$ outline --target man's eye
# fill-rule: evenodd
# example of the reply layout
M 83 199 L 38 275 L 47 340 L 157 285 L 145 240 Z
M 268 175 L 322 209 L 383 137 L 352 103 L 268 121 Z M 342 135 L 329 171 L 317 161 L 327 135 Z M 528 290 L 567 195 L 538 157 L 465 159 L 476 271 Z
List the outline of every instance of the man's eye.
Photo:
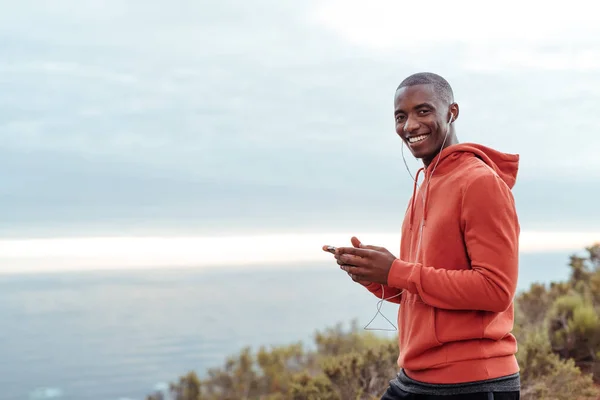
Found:
M 419 110 L 419 115 L 425 115 L 429 113 L 429 110 Z
M 399 116 L 401 115 L 397 116 L 396 117 L 396 121 L 398 122 L 402 122 L 400 121 L 404 120 L 404 116 Z

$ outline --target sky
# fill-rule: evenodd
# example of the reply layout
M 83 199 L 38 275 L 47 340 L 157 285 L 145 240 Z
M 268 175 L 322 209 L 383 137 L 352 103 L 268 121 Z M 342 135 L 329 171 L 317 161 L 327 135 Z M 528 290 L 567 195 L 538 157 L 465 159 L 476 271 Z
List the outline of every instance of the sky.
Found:
M 461 111 L 456 127 L 460 142 L 477 142 L 522 157 L 515 192 L 526 252 L 561 247 L 578 248 L 600 238 L 599 187 L 600 171 L 600 122 L 597 111 L 600 99 L 600 29 L 587 2 L 570 1 L 568 7 L 540 2 L 506 1 L 492 5 L 472 1 L 413 3 L 375 0 L 367 2 L 330 0 L 301 2 L 212 0 L 108 0 L 0 1 L 0 251 L 2 265 L 82 266 L 83 248 L 89 264 L 121 266 L 140 256 L 136 265 L 150 262 L 170 263 L 184 256 L 188 263 L 237 262 L 240 255 L 227 250 L 249 246 L 245 260 L 286 260 L 292 250 L 297 260 L 323 256 L 306 252 L 319 240 L 344 240 L 351 234 L 379 239 L 395 245 L 412 184 L 402 159 L 400 140 L 394 132 L 392 103 L 395 88 L 404 77 L 419 71 L 433 71 L 449 79 Z M 410 170 L 416 171 L 420 163 L 405 153 Z M 164 255 L 144 254 L 155 244 Z

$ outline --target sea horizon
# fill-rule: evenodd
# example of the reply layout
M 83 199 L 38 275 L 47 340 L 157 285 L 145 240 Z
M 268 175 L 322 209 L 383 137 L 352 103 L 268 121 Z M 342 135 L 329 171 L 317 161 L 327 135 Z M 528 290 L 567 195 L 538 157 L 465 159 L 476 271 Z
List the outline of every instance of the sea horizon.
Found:
M 386 247 L 396 255 L 400 240 L 400 233 L 380 232 L 337 232 L 307 233 L 272 232 L 260 234 L 225 234 L 208 236 L 172 235 L 79 237 L 0 239 L 0 274 L 11 274 L 77 271 L 90 270 L 134 270 L 184 268 L 229 268 L 241 265 L 253 266 L 327 262 L 332 256 L 322 251 L 321 247 L 326 244 L 338 246 L 349 246 L 350 237 L 357 235 L 365 244 L 374 244 Z M 520 254 L 580 252 L 586 247 L 600 241 L 600 232 L 590 231 L 547 231 L 523 230 L 520 236 Z

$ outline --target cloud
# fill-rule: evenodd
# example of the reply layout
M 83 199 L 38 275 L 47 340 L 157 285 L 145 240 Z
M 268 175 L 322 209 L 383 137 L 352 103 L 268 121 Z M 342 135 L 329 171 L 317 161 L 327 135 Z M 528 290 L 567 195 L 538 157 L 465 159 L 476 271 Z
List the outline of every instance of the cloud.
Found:
M 452 45 L 461 42 L 479 45 L 493 46 L 514 42 L 532 44 L 568 44 L 574 40 L 593 38 L 600 30 L 592 14 L 580 11 L 589 7 L 589 3 L 579 0 L 569 3 L 569 8 L 559 4 L 550 4 L 538 0 L 525 2 L 513 0 L 492 4 L 483 3 L 474 0 L 454 2 L 438 0 L 429 1 L 426 7 L 419 3 L 398 2 L 390 0 L 376 0 L 366 3 L 356 0 L 343 1 L 339 0 L 326 0 L 319 3 L 312 14 L 313 19 L 350 42 L 376 49 L 411 49 L 427 47 L 436 44 Z
M 350 231 L 398 231 L 412 190 L 412 185 L 399 157 L 385 161 L 355 163 L 350 153 L 333 165 L 327 155 L 312 158 L 314 165 L 306 165 L 305 158 L 281 155 L 281 163 L 290 162 L 289 172 L 298 174 L 294 179 L 278 179 L 272 174 L 269 180 L 258 177 L 254 180 L 223 174 L 206 177 L 191 170 L 187 171 L 125 162 L 117 158 L 92 158 L 63 153 L 30 152 L 5 154 L 0 159 L 0 221 L 0 236 L 7 238 L 16 237 L 142 235 L 213 235 L 235 232 L 247 234 L 262 232 L 314 233 L 323 230 L 339 229 Z M 514 190 L 522 226 L 526 230 L 546 230 L 581 231 L 592 230 L 600 224 L 600 219 L 595 212 L 597 194 L 595 186 L 587 179 L 540 179 L 525 176 L 519 179 Z M 268 161 L 263 167 L 243 165 L 237 167 L 242 175 L 243 168 L 269 173 Z M 278 169 L 279 162 L 273 162 L 269 168 Z M 296 170 L 296 165 L 304 165 L 302 172 Z
M 49 6 L 26 0 L 9 4 L 2 16 L 0 79 L 0 162 L 2 235 L 90 234 L 170 232 L 343 229 L 393 230 L 398 228 L 412 186 L 400 154 L 400 143 L 393 130 L 391 111 L 392 92 L 402 77 L 419 70 L 436 70 L 450 79 L 462 109 L 457 127 L 461 141 L 475 141 L 521 155 L 522 163 L 516 194 L 525 224 L 529 229 L 587 229 L 598 222 L 592 218 L 597 190 L 593 184 L 600 176 L 600 160 L 595 154 L 600 142 L 595 112 L 600 96 L 591 89 L 599 84 L 592 37 L 577 33 L 568 44 L 548 45 L 544 35 L 514 47 L 524 28 L 503 41 L 499 23 L 491 27 L 485 43 L 469 31 L 487 21 L 458 26 L 455 34 L 417 28 L 421 18 L 408 19 L 405 26 L 391 23 L 416 10 L 387 8 L 382 2 L 367 6 L 326 2 L 287 3 L 263 0 L 251 3 L 232 1 L 211 2 L 181 1 L 175 8 L 160 0 L 87 2 L 60 0 Z M 468 18 L 442 6 L 432 17 L 444 32 L 450 27 L 445 18 Z M 393 47 L 407 30 L 416 41 L 400 48 Z M 354 23 L 364 42 L 357 42 L 348 28 Z M 544 22 L 543 34 L 562 28 Z M 373 45 L 388 32 L 391 40 L 380 42 L 385 48 Z M 414 172 L 419 164 L 408 156 L 408 164 Z M 582 21 L 581 29 L 596 29 Z M 374 23 L 382 28 L 369 34 Z
M 517 47 L 513 45 L 508 48 L 496 48 L 491 52 L 487 46 L 469 50 L 469 55 L 465 57 L 464 66 L 466 70 L 489 72 L 502 72 L 527 70 L 534 71 L 565 71 L 578 72 L 595 71 L 600 68 L 600 48 L 591 46 L 587 48 L 552 50 L 531 48 L 523 46 Z
M 111 83 L 132 84 L 138 80 L 135 76 L 120 73 L 115 71 L 111 71 L 99 68 L 93 65 L 87 65 L 76 63 L 62 62 L 43 61 L 36 63 L 14 64 L 6 63 L 0 64 L 0 73 L 23 74 L 31 76 L 36 74 L 51 75 L 63 75 L 69 78 L 81 79 L 81 78 L 101 81 Z

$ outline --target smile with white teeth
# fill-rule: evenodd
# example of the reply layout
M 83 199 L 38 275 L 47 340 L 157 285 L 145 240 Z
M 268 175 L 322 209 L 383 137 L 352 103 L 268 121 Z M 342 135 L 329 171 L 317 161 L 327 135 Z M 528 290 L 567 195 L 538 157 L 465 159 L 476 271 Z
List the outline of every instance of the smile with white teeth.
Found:
M 428 134 L 424 135 L 420 135 L 415 137 L 412 137 L 408 138 L 408 142 L 411 144 L 412 144 L 423 141 L 425 139 L 430 135 Z

